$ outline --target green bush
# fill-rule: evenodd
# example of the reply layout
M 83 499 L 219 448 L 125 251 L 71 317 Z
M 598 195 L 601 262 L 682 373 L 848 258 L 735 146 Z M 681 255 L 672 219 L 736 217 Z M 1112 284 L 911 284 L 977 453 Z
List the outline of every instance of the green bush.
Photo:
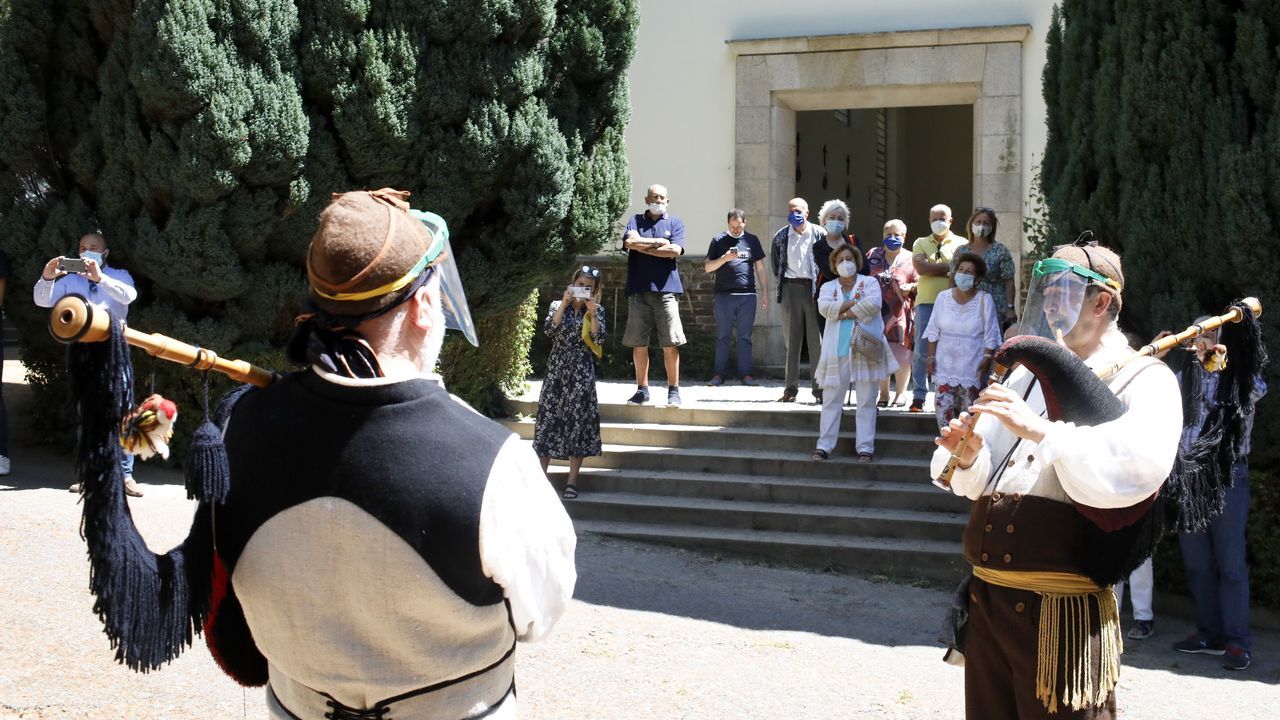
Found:
M 526 379 L 531 371 L 528 349 L 540 324 L 538 309 L 538 292 L 534 291 L 512 310 L 487 316 L 477 322 L 477 330 L 490 340 L 478 348 L 472 346 L 461 336 L 450 336 L 445 345 L 440 364 L 445 384 L 449 391 L 467 401 L 477 410 L 489 416 L 505 414 L 505 396 L 521 394 L 526 386 Z
M 263 358 L 284 369 L 276 351 L 287 338 L 305 288 L 304 255 L 318 215 L 334 191 L 390 186 L 412 191 L 411 204 L 445 217 L 484 348 L 476 359 L 520 340 L 500 317 L 521 304 L 549 273 L 609 238 L 630 192 L 623 139 L 630 108 L 626 72 L 634 52 L 637 0 L 276 0 L 109 2 L 82 0 L 9 0 L 0 4 L 0 244 L 14 261 L 6 307 L 20 332 L 23 359 L 33 371 L 39 426 L 64 427 L 68 418 L 62 374 L 63 352 L 44 331 L 45 313 L 31 304 L 30 288 L 48 257 L 73 252 L 81 234 L 100 229 L 110 243 L 112 264 L 129 270 L 138 281 L 139 299 L 130 313 L 131 325 L 216 349 L 224 355 Z M 515 372 L 511 362 L 484 362 L 458 376 L 457 388 L 475 399 L 514 380 L 482 371 Z M 156 387 L 188 407 L 200 404 L 181 372 L 159 371 Z M 199 413 L 182 412 L 178 436 L 188 435 Z

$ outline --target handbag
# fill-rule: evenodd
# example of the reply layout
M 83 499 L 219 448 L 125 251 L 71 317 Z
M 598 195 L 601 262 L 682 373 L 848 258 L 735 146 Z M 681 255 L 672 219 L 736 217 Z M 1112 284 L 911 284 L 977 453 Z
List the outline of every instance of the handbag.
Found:
M 855 319 L 853 331 L 851 335 L 851 350 L 852 354 L 863 359 L 870 360 L 875 358 L 882 348 L 882 339 L 880 335 L 869 331 L 864 328 L 862 323 Z M 861 298 L 861 293 L 856 291 L 855 300 Z

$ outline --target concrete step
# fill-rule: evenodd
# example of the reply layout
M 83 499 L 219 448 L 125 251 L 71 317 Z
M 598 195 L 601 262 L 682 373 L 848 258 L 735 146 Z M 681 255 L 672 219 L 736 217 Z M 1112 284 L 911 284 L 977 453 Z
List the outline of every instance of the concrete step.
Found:
M 678 525 L 743 530 L 948 541 L 958 542 L 961 538 L 967 518 L 959 513 L 922 512 L 894 509 L 759 502 L 619 493 L 593 492 L 583 494 L 567 506 L 573 519 L 658 525 Z
M 790 403 L 760 402 L 745 400 L 737 406 L 727 401 L 712 405 L 689 401 L 680 409 L 649 405 L 642 406 L 608 403 L 600 404 L 602 423 L 637 424 L 672 424 L 723 427 L 765 427 L 808 431 L 816 434 L 820 413 L 820 407 L 811 403 Z M 935 437 L 937 428 L 933 413 L 908 413 L 904 409 L 880 410 L 877 422 L 877 433 L 921 434 Z M 508 400 L 508 407 L 513 415 L 536 417 L 537 407 L 536 399 Z M 846 407 L 842 418 L 841 431 L 853 432 L 855 420 L 851 407 Z M 803 398 L 808 391 L 802 391 Z
M 882 481 L 854 478 L 831 480 L 791 477 L 754 476 L 666 471 L 645 471 L 626 468 L 585 468 L 580 471 L 578 483 L 584 497 L 599 492 L 768 503 L 799 504 L 838 507 L 877 508 L 960 514 L 967 514 L 970 503 L 965 499 L 939 490 L 925 480 L 918 482 Z M 549 476 L 558 489 L 562 489 L 567 477 L 567 468 L 552 466 Z
M 579 531 L 713 552 L 761 558 L 839 571 L 851 570 L 907 578 L 926 578 L 946 584 L 956 583 L 960 579 L 962 559 L 960 543 L 937 540 L 886 538 L 704 527 L 668 524 L 658 525 L 587 520 L 575 520 L 575 528 Z
M 741 450 L 729 452 L 711 449 L 604 444 L 602 456 L 586 458 L 583 466 L 597 468 L 625 468 L 638 471 L 670 471 L 795 478 L 799 477 L 829 480 L 851 479 L 927 483 L 929 471 L 928 455 L 895 458 L 878 454 L 873 463 L 858 463 L 856 456 L 834 455 L 827 461 L 811 461 L 808 452 L 792 452 Z
M 696 425 L 644 423 L 634 424 L 601 422 L 602 442 L 613 444 L 732 450 L 746 448 L 809 454 L 816 444 L 817 428 L 797 429 L 762 427 L 723 427 Z M 908 457 L 931 454 L 934 448 L 933 435 L 918 433 L 878 432 L 876 436 L 876 452 L 887 456 Z M 518 420 L 505 420 L 504 424 L 523 439 L 533 440 L 535 422 L 531 417 Z M 854 432 L 848 432 L 839 437 L 835 451 L 839 455 L 856 455 Z

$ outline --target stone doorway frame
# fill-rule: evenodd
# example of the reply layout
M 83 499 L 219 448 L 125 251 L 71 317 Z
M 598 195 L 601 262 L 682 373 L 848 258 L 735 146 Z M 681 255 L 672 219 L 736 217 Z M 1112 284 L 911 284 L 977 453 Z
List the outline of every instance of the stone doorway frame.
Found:
M 784 225 L 787 200 L 795 195 L 796 111 L 961 105 L 973 105 L 973 203 L 993 207 L 1001 217 L 1000 240 L 1021 260 L 1023 206 L 1022 93 L 1023 43 L 1032 31 L 1028 24 L 971 28 L 727 41 L 736 61 L 735 205 L 746 212 L 748 225 L 767 246 L 774 230 Z M 764 324 L 769 327 L 754 347 L 758 365 L 778 365 L 782 347 L 776 312 L 772 307 Z M 964 223 L 971 208 L 952 208 L 957 222 Z

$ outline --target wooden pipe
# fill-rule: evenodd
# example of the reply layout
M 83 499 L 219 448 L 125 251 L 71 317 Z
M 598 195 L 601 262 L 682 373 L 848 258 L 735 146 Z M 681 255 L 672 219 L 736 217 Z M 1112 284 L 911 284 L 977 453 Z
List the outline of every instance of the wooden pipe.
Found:
M 140 348 L 153 356 L 203 371 L 212 370 L 222 373 L 236 381 L 262 387 L 269 385 L 279 376 L 274 372 L 242 360 L 221 358 L 213 351 L 184 343 L 164 335 L 140 332 L 125 325 L 125 340 L 129 345 Z M 110 315 L 78 295 L 67 295 L 58 301 L 50 311 L 49 328 L 54 338 L 63 343 L 86 342 L 102 342 L 110 336 Z

